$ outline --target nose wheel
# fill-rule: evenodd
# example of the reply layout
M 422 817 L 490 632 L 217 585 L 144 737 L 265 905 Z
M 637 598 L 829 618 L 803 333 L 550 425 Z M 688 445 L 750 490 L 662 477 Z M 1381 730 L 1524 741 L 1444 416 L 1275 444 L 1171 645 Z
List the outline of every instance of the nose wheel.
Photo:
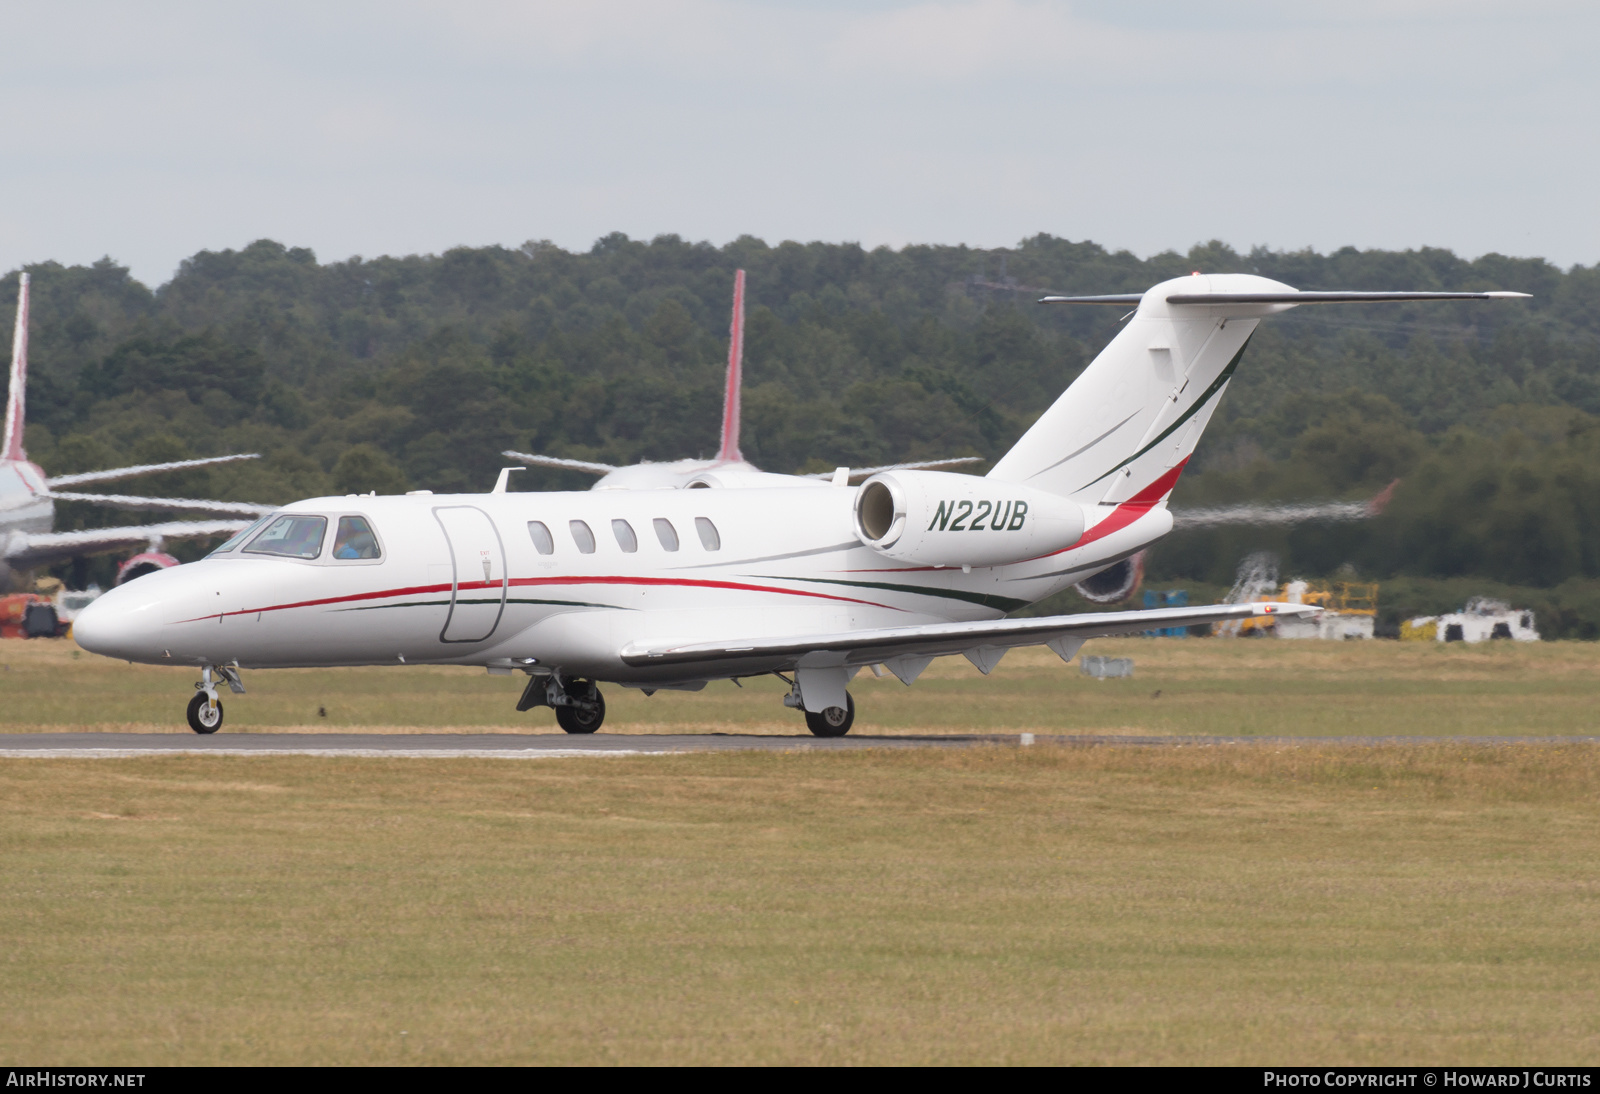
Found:
M 593 734 L 601 727 L 605 716 L 605 703 L 598 688 L 592 682 L 575 681 L 569 692 L 573 704 L 554 707 L 557 723 L 568 734 Z
M 213 734 L 220 728 L 224 721 L 223 707 L 221 701 L 203 692 L 197 692 L 190 701 L 187 708 L 187 720 L 193 731 L 199 734 Z
M 205 735 L 214 733 L 222 726 L 224 718 L 222 704 L 218 698 L 218 690 L 213 675 L 214 671 L 234 694 L 244 694 L 245 690 L 236 661 L 232 665 L 202 666 L 201 680 L 195 684 L 196 693 L 189 703 L 186 712 L 188 724 L 194 732 Z

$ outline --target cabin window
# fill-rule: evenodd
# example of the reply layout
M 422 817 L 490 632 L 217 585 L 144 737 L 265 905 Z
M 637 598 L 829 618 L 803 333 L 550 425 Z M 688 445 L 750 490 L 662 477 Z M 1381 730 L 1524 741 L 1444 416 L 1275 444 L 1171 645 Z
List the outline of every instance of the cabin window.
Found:
M 670 552 L 675 552 L 679 550 L 679 540 L 675 529 L 669 520 L 662 518 L 655 518 L 652 523 L 657 538 L 664 550 Z
M 583 520 L 570 520 L 569 525 L 570 532 L 579 552 L 586 554 L 591 554 L 595 552 L 596 546 L 595 538 L 591 529 Z
M 614 535 L 621 550 L 626 553 L 635 553 L 638 548 L 637 536 L 629 523 L 622 519 L 612 519 L 611 524 Z
M 704 548 L 708 551 L 719 551 L 721 545 L 718 531 L 710 519 L 703 517 L 696 517 L 694 522 L 698 534 Z
M 319 556 L 327 525 L 327 517 L 296 514 L 283 514 L 271 520 L 263 530 L 252 539 L 244 552 L 249 553 L 314 560 Z
M 528 521 L 527 528 L 531 539 L 538 553 L 542 555 L 550 555 L 554 553 L 554 544 L 553 537 L 549 529 L 542 521 Z
M 270 515 L 258 519 L 236 533 L 220 546 L 213 550 L 208 557 L 217 555 L 234 550 L 254 532 L 259 529 L 271 519 Z
M 340 559 L 374 560 L 381 558 L 381 550 L 369 522 L 362 516 L 344 516 L 339 518 L 333 550 L 333 558 Z

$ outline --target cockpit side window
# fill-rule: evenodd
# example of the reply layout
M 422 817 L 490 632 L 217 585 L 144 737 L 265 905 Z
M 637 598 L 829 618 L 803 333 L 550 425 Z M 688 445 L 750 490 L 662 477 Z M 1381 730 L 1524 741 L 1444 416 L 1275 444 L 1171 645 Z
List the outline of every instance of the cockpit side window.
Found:
M 254 532 L 258 530 L 271 519 L 271 514 L 260 518 L 236 533 L 220 546 L 213 550 L 207 557 L 223 554 L 234 550 Z
M 244 549 L 246 553 L 305 559 L 315 559 L 319 557 L 327 526 L 327 517 L 299 514 L 281 514 L 271 519 L 264 529 L 255 536 Z
M 376 537 L 367 519 L 360 516 L 341 516 L 338 522 L 332 555 L 337 560 L 372 560 L 381 558 L 381 550 Z

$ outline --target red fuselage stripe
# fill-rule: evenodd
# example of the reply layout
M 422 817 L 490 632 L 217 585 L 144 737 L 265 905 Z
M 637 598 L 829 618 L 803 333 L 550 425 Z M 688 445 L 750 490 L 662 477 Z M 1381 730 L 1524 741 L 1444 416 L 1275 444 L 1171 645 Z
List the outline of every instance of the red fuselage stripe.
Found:
M 1133 497 L 1118 505 L 1116 509 L 1104 519 L 1088 530 L 1072 545 L 1039 557 L 1050 557 L 1083 547 L 1130 525 L 1145 515 L 1173 489 L 1189 458 L 1185 458 Z
M 705 580 L 611 576 L 515 578 L 509 582 L 512 587 L 551 585 L 628 585 L 693 587 L 771 593 L 852 603 L 889 608 L 894 606 L 859 599 L 803 590 L 796 590 L 742 583 Z M 450 592 L 452 585 L 442 584 L 409 587 L 310 600 L 235 611 L 217 613 L 180 622 L 192 622 L 307 607 L 313 607 L 397 597 Z M 467 582 L 457 586 L 457 592 L 484 591 L 501 588 L 497 582 Z

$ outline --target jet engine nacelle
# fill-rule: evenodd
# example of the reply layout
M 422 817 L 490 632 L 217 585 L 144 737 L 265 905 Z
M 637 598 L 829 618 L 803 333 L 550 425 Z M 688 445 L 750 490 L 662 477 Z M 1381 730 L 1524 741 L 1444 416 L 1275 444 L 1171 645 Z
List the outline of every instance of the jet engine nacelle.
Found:
M 1074 587 L 1079 594 L 1091 602 L 1101 604 L 1115 604 L 1129 601 L 1138 591 L 1143 579 L 1145 551 L 1141 551 L 1091 576 Z
M 119 586 L 138 577 L 163 569 L 175 567 L 181 564 L 178 559 L 166 553 L 152 550 L 137 554 L 124 561 L 119 567 L 115 581 L 115 585 Z
M 1086 524 L 1083 510 L 1070 499 L 1010 483 L 980 477 L 933 471 L 898 470 L 874 475 L 859 487 L 853 511 L 854 531 L 862 543 L 894 560 L 934 566 L 988 566 L 1014 563 L 1068 547 L 1082 536 Z

